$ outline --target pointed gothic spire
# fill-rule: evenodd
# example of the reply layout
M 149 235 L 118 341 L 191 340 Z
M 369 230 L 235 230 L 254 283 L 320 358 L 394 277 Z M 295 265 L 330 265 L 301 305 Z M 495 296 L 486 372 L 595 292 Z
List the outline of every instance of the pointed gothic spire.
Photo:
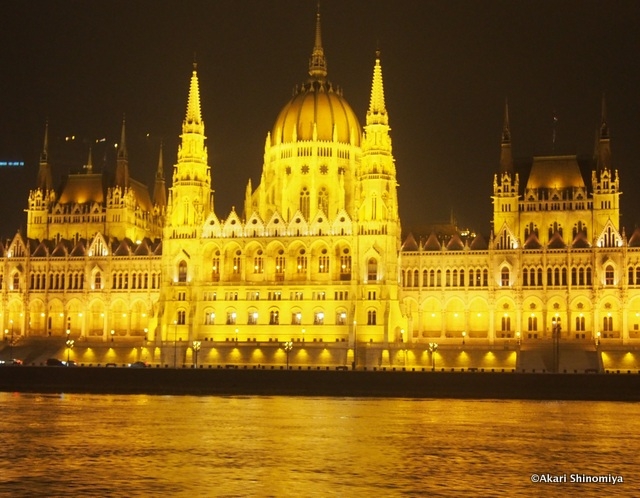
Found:
M 115 185 L 125 188 L 129 187 L 129 178 L 128 155 L 126 146 L 125 129 L 125 119 L 123 115 L 120 144 L 119 142 L 118 146 L 115 177 Z
M 501 142 L 500 171 L 501 174 L 506 173 L 513 173 L 513 160 L 511 146 L 511 136 L 509 120 L 508 102 L 505 98 L 505 104 L 502 135 Z
M 123 115 L 122 125 L 121 130 L 121 135 L 120 142 L 118 146 L 117 158 L 126 160 L 128 157 L 125 138 L 125 116 Z
M 324 80 L 327 75 L 327 65 L 322 44 L 321 33 L 320 10 L 319 3 L 318 5 L 316 17 L 315 40 L 311 58 L 309 64 L 309 75 L 318 80 Z
M 604 94 L 603 93 L 601 108 L 601 122 L 597 144 L 597 151 L 596 149 L 597 160 L 596 167 L 597 171 L 607 170 L 611 170 L 611 159 L 610 138 L 606 112 L 606 103 Z
M 603 139 L 609 139 L 609 131 L 607 122 L 607 118 L 606 101 L 604 92 L 602 96 L 601 107 L 601 115 L 600 138 Z
M 45 124 L 44 143 L 42 152 L 40 156 L 40 162 L 48 162 L 48 119 Z
M 374 124 L 379 124 L 388 125 L 388 117 L 385 105 L 383 82 L 382 71 L 380 61 L 380 53 L 379 49 L 376 53 L 376 58 L 373 75 L 373 79 L 370 100 L 370 106 L 366 118 L 367 125 Z
M 46 192 L 52 189 L 52 178 L 50 166 L 48 160 L 48 120 L 45 126 L 43 149 L 41 153 L 37 181 L 37 188 L 38 188 Z
M 161 141 L 160 148 L 159 157 L 154 188 L 153 195 L 154 203 L 157 207 L 164 208 L 166 205 L 166 193 L 164 176 L 163 161 L 163 145 Z
M 156 179 L 160 179 L 164 180 L 163 159 L 163 143 L 161 140 L 160 145 L 160 147 L 158 164 L 156 174 Z
M 197 63 L 193 62 L 193 70 L 190 85 L 186 116 L 186 123 L 189 124 L 199 125 L 201 122 L 201 111 L 200 104 L 199 85 L 197 73 Z
M 87 174 L 91 174 L 93 173 L 92 158 L 92 149 L 93 148 L 89 147 L 88 157 L 88 161 L 85 167 L 86 169 Z

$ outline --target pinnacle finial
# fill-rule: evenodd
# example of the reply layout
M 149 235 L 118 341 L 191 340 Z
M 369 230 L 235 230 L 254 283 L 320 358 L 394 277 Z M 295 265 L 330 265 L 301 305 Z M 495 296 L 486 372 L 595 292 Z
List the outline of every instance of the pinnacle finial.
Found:
M 601 115 L 600 138 L 605 139 L 609 138 L 609 130 L 608 128 L 607 117 L 606 100 L 604 92 L 603 92 L 601 104 Z
M 156 174 L 156 179 L 161 180 L 165 179 L 164 178 L 163 159 L 163 143 L 161 140 L 160 145 L 160 147 L 158 164 Z
M 505 103 L 503 123 L 502 139 L 502 143 L 510 143 L 511 141 L 509 117 L 508 100 L 505 96 Z
M 186 123 L 193 124 L 201 124 L 201 119 L 200 99 L 199 90 L 199 85 L 196 68 L 197 64 L 194 62 L 193 70 L 190 85 L 186 116 Z
M 372 86 L 370 100 L 370 106 L 366 118 L 367 124 L 381 124 L 388 125 L 388 117 L 385 104 L 383 82 L 382 71 L 380 61 L 380 51 L 379 48 L 376 52 L 376 59 L 374 68 Z
M 117 158 L 120 159 L 124 159 L 124 160 L 128 159 L 128 155 L 126 145 L 126 138 L 125 129 L 126 117 L 124 113 L 123 116 L 121 132 L 121 137 L 120 142 L 118 148 Z
M 508 173 L 512 174 L 514 170 L 513 159 L 511 147 L 511 137 L 509 119 L 508 101 L 505 97 L 505 103 L 502 134 L 500 162 L 500 174 Z
M 45 123 L 45 129 L 44 138 L 43 149 L 40 157 L 40 161 L 43 162 L 47 162 L 48 160 L 48 118 Z
M 322 80 L 326 78 L 327 74 L 327 65 L 322 45 L 321 32 L 320 9 L 319 1 L 318 4 L 316 17 L 315 38 L 314 46 L 309 64 L 309 75 L 317 79 Z
M 92 148 L 90 145 L 88 155 L 88 161 L 86 166 L 85 167 L 87 171 L 87 174 L 92 174 L 93 171 L 91 170 L 93 169 L 92 162 Z

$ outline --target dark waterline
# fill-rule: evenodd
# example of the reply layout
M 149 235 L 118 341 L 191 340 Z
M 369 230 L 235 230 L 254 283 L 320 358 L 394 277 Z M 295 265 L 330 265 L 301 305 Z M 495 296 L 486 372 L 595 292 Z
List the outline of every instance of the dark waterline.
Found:
M 637 449 L 640 445 L 640 406 L 634 403 L 470 400 L 427 400 L 366 398 L 106 395 L 49 395 L 0 393 L 0 448 L 0 494 L 7 496 L 145 496 L 430 496 L 633 496 L 640 483 L 637 477 Z M 533 473 L 603 475 L 622 476 L 623 484 L 531 484 Z

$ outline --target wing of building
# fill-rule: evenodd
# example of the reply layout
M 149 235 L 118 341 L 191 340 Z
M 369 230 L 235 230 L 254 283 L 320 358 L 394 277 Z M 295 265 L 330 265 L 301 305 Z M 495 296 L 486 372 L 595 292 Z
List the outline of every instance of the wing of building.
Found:
M 69 174 L 60 190 L 52 187 L 47 131 L 35 187 L 28 199 L 26 236 L 20 232 L 1 246 L 2 327 L 22 336 L 79 336 L 89 340 L 126 340 L 144 337 L 159 345 L 167 341 L 312 342 L 339 344 L 350 350 L 357 344 L 443 343 L 545 340 L 555 333 L 578 343 L 603 339 L 625 343 L 638 337 L 640 299 L 640 233 L 627 240 L 619 226 L 619 175 L 612 165 L 609 131 L 604 106 L 594 162 L 584 165 L 574 156 L 535 157 L 523 184 L 513 165 L 508 109 L 505 114 L 500 156 L 493 181 L 493 231 L 489 239 L 460 233 L 409 235 L 401 242 L 396 173 L 379 53 L 375 57 L 368 110 L 362 124 L 339 88 L 329 80 L 318 13 L 308 75 L 282 109 L 265 139 L 262 173 L 258 186 L 247 181 L 242 212 L 232 211 L 225 219 L 216 212 L 214 192 L 201 110 L 198 73 L 195 64 L 189 82 L 186 111 L 170 188 L 166 192 L 161 153 L 153 192 L 130 176 L 124 121 L 114 176 L 93 170 L 91 154 L 83 173 Z M 590 179 L 583 176 L 585 167 L 591 171 Z

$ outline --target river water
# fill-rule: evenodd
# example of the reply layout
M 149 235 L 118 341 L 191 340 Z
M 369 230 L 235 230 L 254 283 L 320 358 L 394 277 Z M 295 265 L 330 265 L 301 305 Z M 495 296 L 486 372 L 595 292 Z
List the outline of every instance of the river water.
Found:
M 639 496 L 640 403 L 379 399 L 295 397 L 244 397 L 116 395 L 49 395 L 0 393 L 0 496 L 299 496 L 578 496 Z M 534 473 L 546 480 L 566 478 L 566 483 L 532 483 Z M 584 482 L 595 478 L 622 481 L 615 484 Z

